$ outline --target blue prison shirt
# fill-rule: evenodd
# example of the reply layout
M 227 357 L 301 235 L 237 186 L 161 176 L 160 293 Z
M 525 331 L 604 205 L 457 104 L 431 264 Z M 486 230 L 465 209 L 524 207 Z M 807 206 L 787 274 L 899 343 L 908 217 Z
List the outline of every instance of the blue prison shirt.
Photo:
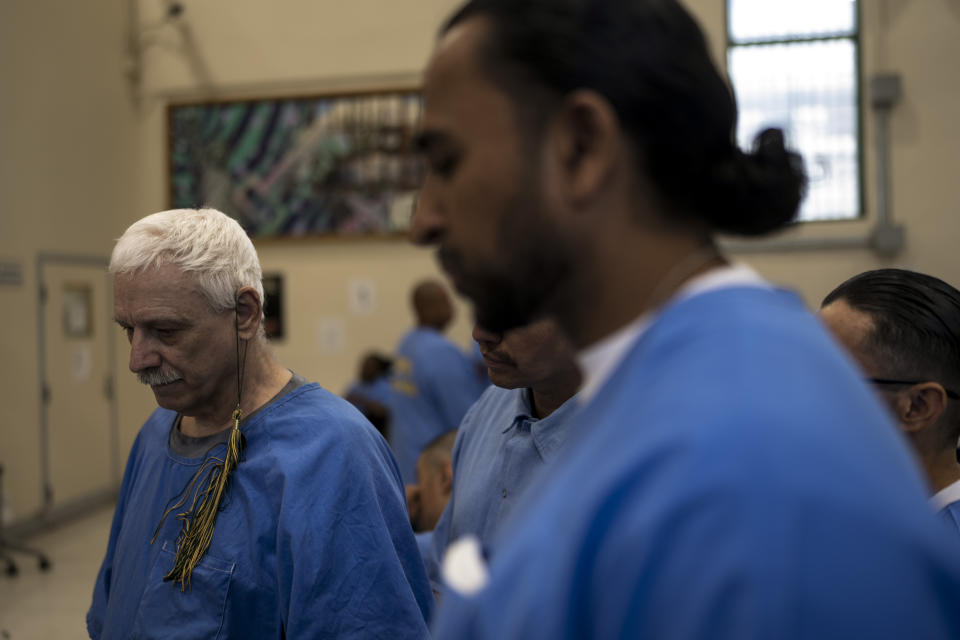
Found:
M 433 530 L 429 530 L 415 533 L 416 539 L 421 556 L 425 566 L 428 560 L 431 543 L 433 535 Z
M 441 570 L 444 553 L 449 544 L 466 535 L 474 535 L 483 546 L 491 543 L 496 532 L 515 507 L 521 495 L 541 468 L 556 457 L 569 435 L 570 416 L 576 409 L 575 397 L 568 400 L 544 419 L 534 419 L 529 389 L 506 389 L 490 386 L 468 412 L 460 426 L 452 453 L 453 485 L 449 501 L 434 530 L 428 565 L 428 574 L 435 592 L 443 593 Z
M 217 445 L 202 458 L 184 458 L 170 450 L 169 439 L 177 414 L 158 408 L 141 429 L 128 460 L 104 560 L 95 584 L 87 625 L 91 638 L 425 638 L 432 595 L 409 521 L 400 477 L 385 441 L 351 405 L 314 384 L 299 387 L 256 412 L 242 428 L 247 441 L 242 460 L 233 472 L 208 551 L 195 569 L 187 592 L 162 578 L 172 567 L 181 522 L 168 515 L 154 543 L 150 542 L 160 518 L 208 456 L 223 456 L 225 444 Z
M 634 638 L 681 640 L 960 638 L 960 555 L 927 504 L 927 488 L 899 433 L 851 363 L 792 294 L 755 287 L 732 287 L 690 297 L 668 306 L 633 345 L 605 384 L 576 417 L 575 437 L 518 506 L 496 539 L 486 584 L 472 595 L 446 594 L 435 631 L 436 639 L 513 639 Z
M 950 530 L 960 535 L 960 500 L 947 505 L 938 511 L 938 516 L 943 522 L 947 524 Z
M 351 384 L 343 394 L 344 398 L 353 394 L 362 396 L 389 408 L 392 401 L 392 393 L 390 380 L 385 376 L 370 382 L 366 382 L 358 381 Z
M 408 484 L 416 483 L 416 462 L 423 448 L 434 439 L 446 432 L 457 428 L 467 410 L 477 399 L 485 387 L 469 358 L 440 332 L 430 328 L 421 327 L 412 330 L 404 336 L 398 346 L 393 367 L 390 434 L 390 443 L 404 482 Z

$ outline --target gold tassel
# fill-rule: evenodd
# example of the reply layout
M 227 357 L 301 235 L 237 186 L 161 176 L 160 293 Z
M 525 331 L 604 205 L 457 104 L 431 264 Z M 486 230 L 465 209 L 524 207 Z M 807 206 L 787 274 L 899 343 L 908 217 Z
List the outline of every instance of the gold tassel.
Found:
M 175 517 L 182 522 L 182 528 L 178 537 L 174 568 L 164 577 L 164 581 L 180 582 L 181 592 L 189 588 L 192 571 L 209 548 L 222 498 L 226 492 L 230 476 L 237 465 L 245 445 L 245 439 L 238 426 L 243 413 L 238 407 L 233 413 L 232 418 L 234 422 L 227 444 L 227 451 L 223 459 L 210 456 L 194 475 L 178 502 L 165 511 L 150 543 L 155 541 L 166 518 L 171 512 L 180 508 L 192 497 L 191 507 Z M 196 487 L 202 477 L 206 488 L 202 490 Z

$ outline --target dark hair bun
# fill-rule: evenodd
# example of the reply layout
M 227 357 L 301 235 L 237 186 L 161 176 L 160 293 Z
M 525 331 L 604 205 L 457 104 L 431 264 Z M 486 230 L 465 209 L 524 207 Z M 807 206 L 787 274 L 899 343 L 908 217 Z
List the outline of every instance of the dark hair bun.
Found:
M 753 236 L 765 234 L 783 228 L 794 220 L 806 190 L 806 177 L 800 155 L 785 148 L 784 137 L 780 129 L 771 128 L 761 131 L 755 138 L 752 151 L 747 153 L 736 150 L 732 158 L 717 167 L 712 178 L 714 188 L 712 203 L 704 206 L 704 213 L 717 231 L 738 235 Z

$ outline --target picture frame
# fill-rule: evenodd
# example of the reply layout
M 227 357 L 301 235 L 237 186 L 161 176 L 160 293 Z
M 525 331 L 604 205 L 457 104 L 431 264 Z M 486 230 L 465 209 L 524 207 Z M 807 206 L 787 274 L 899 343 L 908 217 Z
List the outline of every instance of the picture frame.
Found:
M 262 277 L 262 283 L 264 291 L 263 311 L 264 317 L 264 328 L 266 337 L 272 341 L 279 341 L 284 339 L 285 335 L 284 310 L 285 305 L 284 290 L 284 279 L 282 273 L 264 273 Z
M 253 238 L 321 236 L 386 236 L 406 233 L 423 170 L 412 143 L 422 110 L 421 90 L 409 88 L 302 96 L 172 103 L 168 107 L 170 208 L 214 207 L 235 218 Z

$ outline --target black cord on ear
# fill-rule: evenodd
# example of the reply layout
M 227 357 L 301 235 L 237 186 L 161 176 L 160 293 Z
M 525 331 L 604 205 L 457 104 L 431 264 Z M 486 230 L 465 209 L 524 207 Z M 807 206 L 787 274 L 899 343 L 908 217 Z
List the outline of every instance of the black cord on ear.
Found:
M 235 325 L 236 347 L 237 377 L 238 381 L 237 386 L 238 397 L 237 408 L 239 411 L 242 397 L 242 390 L 243 378 L 245 371 L 245 363 L 248 341 L 243 339 L 242 357 L 241 354 L 241 339 L 239 335 L 239 298 L 235 306 Z
M 241 356 L 241 339 L 239 335 L 239 297 L 235 306 L 235 325 L 236 347 L 237 377 L 237 387 L 238 397 L 235 420 L 237 423 L 237 428 L 239 431 L 239 416 L 242 416 L 241 406 L 243 382 L 245 371 L 245 362 L 248 349 L 248 340 L 242 340 L 243 346 Z M 245 448 L 245 436 L 240 431 L 240 452 Z

